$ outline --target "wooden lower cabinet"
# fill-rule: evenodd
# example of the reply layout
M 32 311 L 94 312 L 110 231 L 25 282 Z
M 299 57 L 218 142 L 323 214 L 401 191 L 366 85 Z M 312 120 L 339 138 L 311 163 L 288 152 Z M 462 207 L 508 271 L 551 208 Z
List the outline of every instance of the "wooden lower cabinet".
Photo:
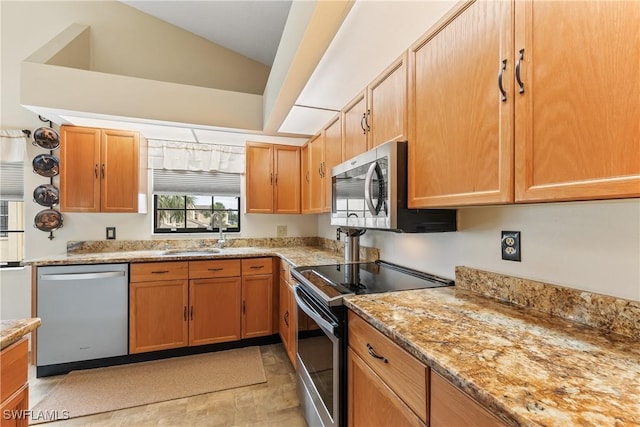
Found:
M 271 274 L 265 275 L 246 276 L 242 278 L 242 338 L 249 338 L 269 335 L 272 334 L 272 296 L 273 278 Z
M 239 340 L 241 336 L 241 277 L 236 277 L 223 278 L 196 279 L 190 280 L 189 291 L 190 308 L 189 327 L 189 345 L 202 345 Z
M 298 316 L 297 309 L 297 305 L 293 293 L 289 270 L 290 266 L 283 261 L 280 273 L 279 290 L 279 333 L 288 356 L 295 369 L 296 363 L 296 324 Z
M 398 396 L 353 350 L 348 349 L 348 425 L 355 427 L 360 426 L 364 427 L 387 426 L 426 426 Z
M 129 350 L 130 354 L 183 347 L 188 345 L 188 279 L 130 283 L 130 337 Z
M 27 411 L 29 408 L 28 370 L 28 342 L 27 338 L 22 338 L 21 340 L 7 347 L 0 352 L 0 395 L 1 399 L 0 410 L 0 423 L 1 427 L 26 427 L 28 423 Z
M 431 402 L 430 425 L 434 427 L 464 426 L 471 427 L 496 427 L 507 426 L 503 422 L 485 409 L 474 400 L 437 373 L 432 372 L 431 377 Z

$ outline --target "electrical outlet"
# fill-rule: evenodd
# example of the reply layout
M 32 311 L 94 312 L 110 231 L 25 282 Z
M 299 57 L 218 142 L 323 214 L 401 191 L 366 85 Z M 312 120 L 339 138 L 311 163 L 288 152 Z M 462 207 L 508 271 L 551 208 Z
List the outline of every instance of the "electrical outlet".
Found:
M 518 231 L 502 231 L 501 245 L 502 260 L 521 261 L 521 233 Z
M 336 240 L 339 241 L 340 241 L 341 236 L 340 235 L 340 229 L 337 229 L 336 232 Z
M 114 240 L 116 237 L 116 227 L 106 227 L 106 239 L 109 240 Z
M 285 225 L 278 225 L 277 228 L 277 237 L 286 237 L 288 233 L 287 230 L 287 226 Z

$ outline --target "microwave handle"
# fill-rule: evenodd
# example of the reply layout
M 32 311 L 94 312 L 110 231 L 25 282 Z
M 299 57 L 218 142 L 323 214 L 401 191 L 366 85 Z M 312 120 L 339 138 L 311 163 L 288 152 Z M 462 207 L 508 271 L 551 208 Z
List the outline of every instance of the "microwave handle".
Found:
M 365 186 L 364 190 L 365 194 L 365 200 L 368 208 L 370 212 L 374 216 L 379 214 L 380 210 L 380 203 L 378 203 L 378 207 L 374 206 L 371 194 L 371 181 L 374 173 L 376 173 L 379 168 L 377 161 L 370 164 L 370 165 L 365 176 Z

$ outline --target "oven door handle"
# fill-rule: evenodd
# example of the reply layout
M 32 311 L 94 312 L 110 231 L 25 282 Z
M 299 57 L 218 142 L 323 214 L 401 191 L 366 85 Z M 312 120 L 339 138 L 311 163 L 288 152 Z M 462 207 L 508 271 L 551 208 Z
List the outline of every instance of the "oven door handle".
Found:
M 334 334 L 336 329 L 339 325 L 335 322 L 329 321 L 324 318 L 305 301 L 303 296 L 300 295 L 299 290 L 299 285 L 294 287 L 294 296 L 297 303 L 300 308 L 313 320 L 320 326 L 324 329 Z

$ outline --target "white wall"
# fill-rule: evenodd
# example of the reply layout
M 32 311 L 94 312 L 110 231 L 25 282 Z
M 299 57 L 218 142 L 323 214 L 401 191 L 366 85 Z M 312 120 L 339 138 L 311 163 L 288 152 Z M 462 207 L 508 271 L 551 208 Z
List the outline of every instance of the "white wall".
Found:
M 361 237 L 361 244 L 380 248 L 381 259 L 451 278 L 455 277 L 455 266 L 462 265 L 633 300 L 640 301 L 640 200 L 582 202 L 471 208 L 459 209 L 458 226 L 460 231 L 449 233 L 421 234 L 400 234 L 371 230 Z M 503 261 L 500 254 L 501 230 L 522 231 L 522 262 Z M 329 215 L 320 215 L 318 229 L 322 237 L 335 239 L 335 227 L 330 226 Z

